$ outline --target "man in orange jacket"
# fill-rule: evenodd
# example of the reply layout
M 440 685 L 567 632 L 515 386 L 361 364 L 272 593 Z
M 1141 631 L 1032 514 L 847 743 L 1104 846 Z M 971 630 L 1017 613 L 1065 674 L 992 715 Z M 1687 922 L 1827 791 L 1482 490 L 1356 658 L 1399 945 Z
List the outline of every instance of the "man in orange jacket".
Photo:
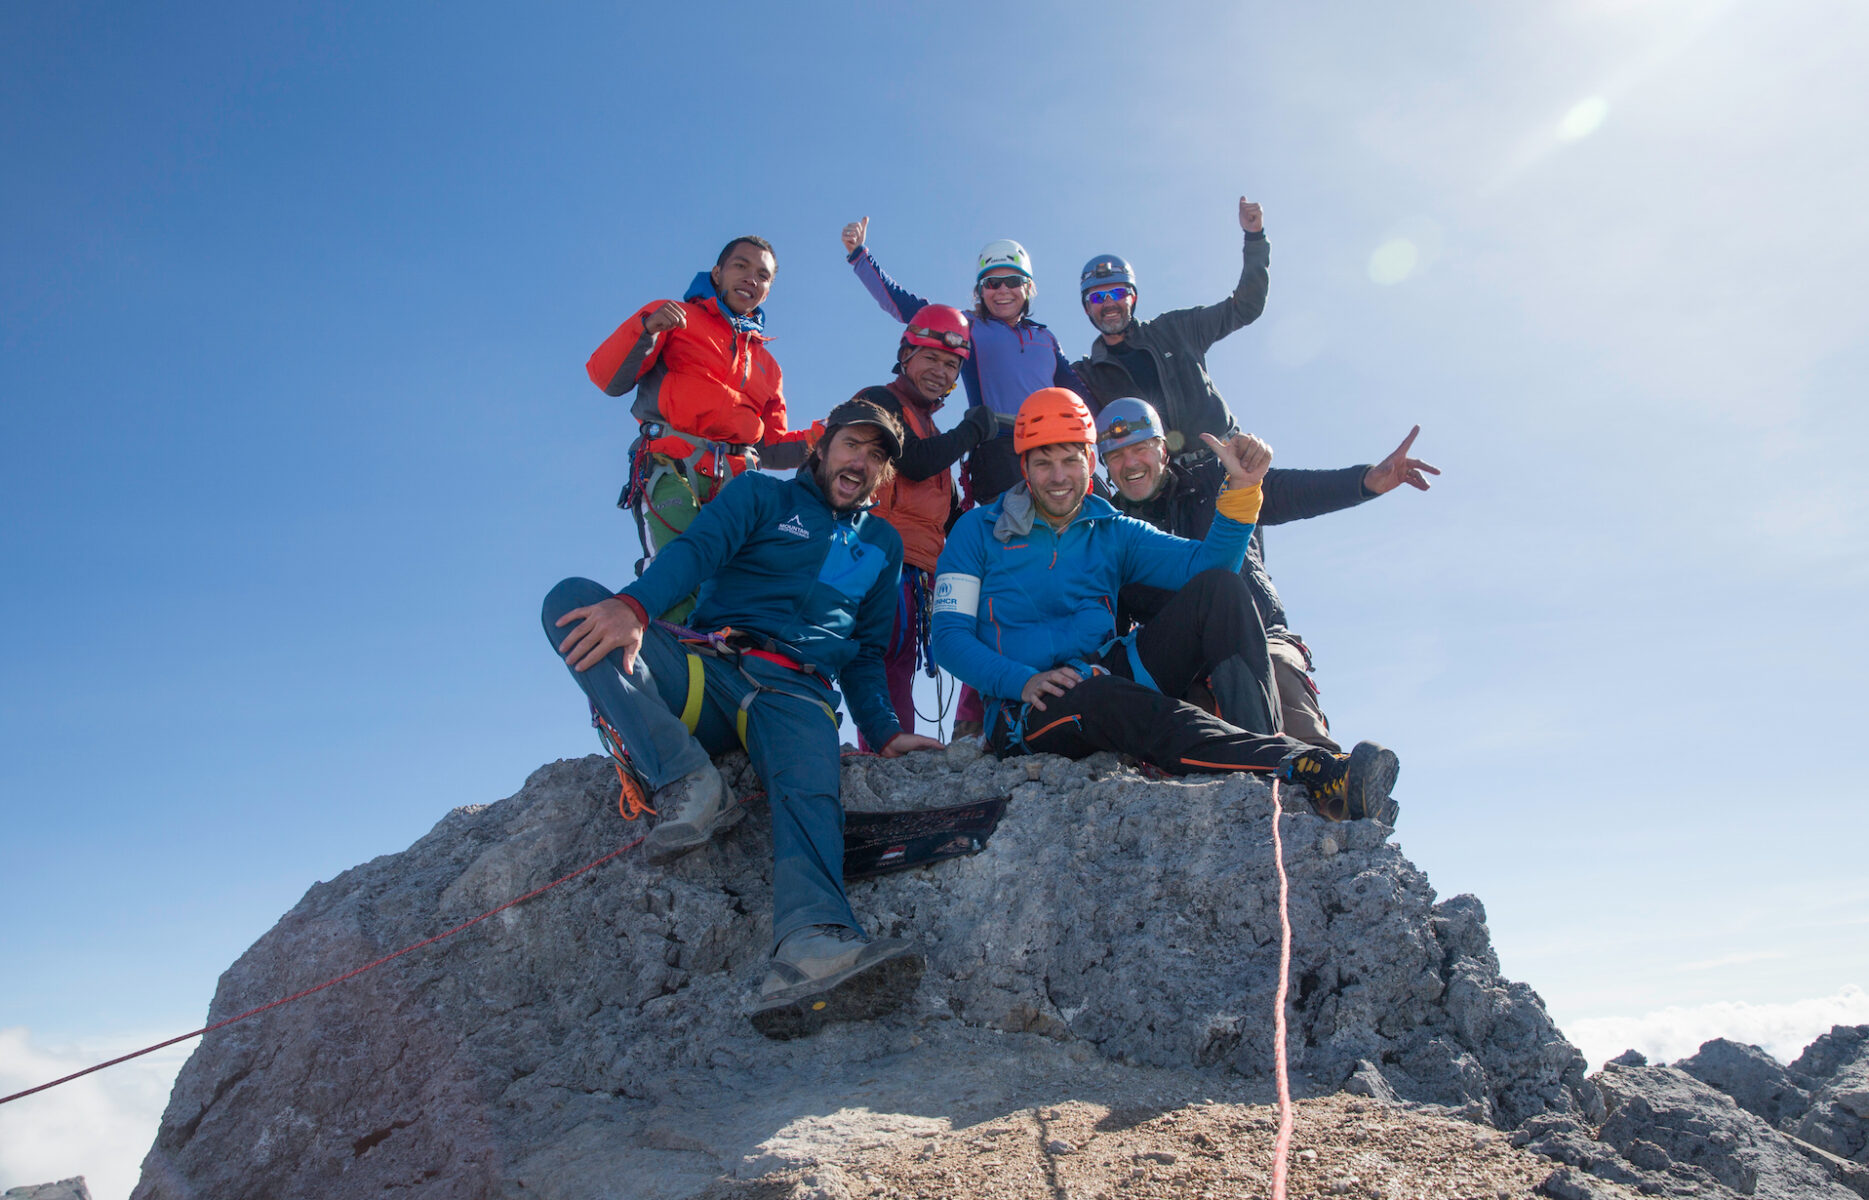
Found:
M 711 270 L 698 273 L 681 300 L 655 300 L 642 307 L 603 342 L 586 363 L 591 380 L 613 397 L 636 390 L 632 412 L 641 423 L 641 435 L 632 449 L 630 481 L 619 504 L 635 511 L 647 559 L 686 529 L 698 511 L 726 481 L 750 467 L 793 468 L 802 464 L 813 440 L 813 430 L 788 431 L 780 368 L 766 348 L 764 304 L 776 272 L 776 259 L 767 240 L 750 234 L 728 242 Z M 686 605 L 670 612 L 678 620 Z

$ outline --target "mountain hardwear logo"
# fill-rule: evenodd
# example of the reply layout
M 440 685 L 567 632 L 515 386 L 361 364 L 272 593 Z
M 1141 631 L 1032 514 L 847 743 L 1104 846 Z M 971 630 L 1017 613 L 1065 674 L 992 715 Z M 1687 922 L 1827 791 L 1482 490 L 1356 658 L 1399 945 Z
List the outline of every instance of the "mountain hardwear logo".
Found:
M 807 538 L 811 535 L 803 524 L 801 517 L 798 513 L 794 513 L 792 517 L 778 526 L 779 530 L 803 538 Z

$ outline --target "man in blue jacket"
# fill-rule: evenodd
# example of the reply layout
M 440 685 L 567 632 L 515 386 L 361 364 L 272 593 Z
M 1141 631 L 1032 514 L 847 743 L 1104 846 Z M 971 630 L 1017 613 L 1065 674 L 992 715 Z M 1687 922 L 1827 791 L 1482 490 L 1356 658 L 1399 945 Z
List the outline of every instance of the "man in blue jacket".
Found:
M 654 790 L 650 807 L 663 817 L 643 843 L 649 862 L 666 862 L 699 848 L 745 815 L 710 758 L 743 743 L 766 788 L 773 825 L 773 951 L 752 1022 L 766 1036 L 784 1038 L 813 1032 L 828 1020 L 868 1018 L 893 1009 L 914 993 L 923 960 L 906 939 L 865 937 L 842 884 L 843 842 L 836 680 L 864 737 L 888 758 L 941 744 L 901 732 L 887 694 L 882 659 L 894 622 L 902 543 L 890 525 L 866 512 L 869 498 L 888 479 L 903 441 L 894 415 L 857 399 L 833 409 L 818 448 L 789 482 L 756 472 L 738 476 L 620 593 L 586 579 L 565 579 L 550 592 L 543 607 L 544 630 L 589 698 L 606 734 L 624 748 L 632 771 Z M 691 629 L 649 620 L 698 588 Z
M 988 698 L 987 744 L 996 754 L 1055 753 L 1077 758 L 1102 749 L 1131 754 L 1175 774 L 1236 771 L 1274 772 L 1306 787 L 1318 812 L 1335 820 L 1370 817 L 1393 825 L 1397 807 L 1388 794 L 1400 765 L 1392 752 L 1366 741 L 1346 755 L 1313 747 L 1276 732 L 1276 712 L 1268 712 L 1268 681 L 1239 651 L 1258 619 L 1239 569 L 1261 503 L 1260 486 L 1272 458 L 1268 446 L 1249 436 L 1205 440 L 1228 476 L 1211 527 L 1201 543 L 1177 538 L 1121 514 L 1091 490 L 1096 434 L 1088 409 L 1071 392 L 1053 388 L 1032 393 L 1018 414 L 1014 438 L 1025 480 L 991 504 L 969 511 L 952 530 L 938 564 L 932 641 L 938 663 Z M 1132 582 L 1176 592 L 1157 618 L 1123 641 L 1115 636 L 1115 597 Z M 1212 688 L 1218 717 L 1185 701 L 1196 684 Z

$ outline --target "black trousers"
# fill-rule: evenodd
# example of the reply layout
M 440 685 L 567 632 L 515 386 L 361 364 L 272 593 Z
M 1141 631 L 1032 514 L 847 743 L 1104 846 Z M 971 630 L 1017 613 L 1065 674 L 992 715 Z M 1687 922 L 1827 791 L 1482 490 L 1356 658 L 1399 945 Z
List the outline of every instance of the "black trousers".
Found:
M 1243 579 L 1218 567 L 1196 576 L 1139 632 L 1130 647 L 1115 646 L 1097 662 L 1111 673 L 1096 673 L 1058 697 L 1044 696 L 1045 709 L 1007 702 L 989 729 L 989 746 L 998 756 L 1039 751 L 1078 759 L 1101 749 L 1132 755 L 1173 774 L 1272 770 L 1293 752 L 1307 747 L 1277 731 L 1278 700 L 1263 629 Z M 1198 685 L 1211 688 L 1223 717 L 1217 717 L 1185 700 Z M 1140 657 L 1140 673 L 1130 654 Z

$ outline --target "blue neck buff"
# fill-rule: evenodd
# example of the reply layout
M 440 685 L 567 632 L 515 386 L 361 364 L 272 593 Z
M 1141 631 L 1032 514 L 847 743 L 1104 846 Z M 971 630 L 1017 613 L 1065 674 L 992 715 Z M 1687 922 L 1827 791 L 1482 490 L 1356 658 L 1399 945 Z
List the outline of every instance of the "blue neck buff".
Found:
M 763 333 L 765 320 L 763 307 L 755 307 L 749 314 L 742 316 L 734 312 L 728 305 L 724 297 L 714 285 L 709 271 L 700 271 L 695 277 L 683 299 L 687 301 L 693 301 L 711 297 L 715 298 L 720 312 L 737 331 L 751 333 Z

